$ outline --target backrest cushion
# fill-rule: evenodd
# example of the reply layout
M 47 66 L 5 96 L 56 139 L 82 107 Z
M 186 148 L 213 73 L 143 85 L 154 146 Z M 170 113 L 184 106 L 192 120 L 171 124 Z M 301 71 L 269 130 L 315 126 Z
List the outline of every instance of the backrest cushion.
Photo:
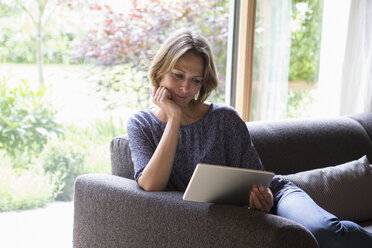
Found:
M 111 162 L 112 174 L 114 175 L 121 176 L 126 178 L 133 179 L 134 177 L 134 172 L 133 163 L 131 158 L 131 154 L 129 145 L 129 141 L 127 137 L 125 136 L 120 136 L 112 139 L 110 147 L 111 157 Z
M 292 182 L 309 194 L 316 203 L 326 210 L 334 214 L 339 218 L 343 220 L 350 220 L 358 222 L 372 219 L 372 166 L 365 155 L 361 158 L 341 165 L 301 172 L 295 174 L 283 176 L 282 177 Z
M 340 164 L 357 159 L 365 155 L 372 161 L 372 142 L 363 126 L 356 120 L 346 117 L 341 117 L 330 119 L 315 119 L 293 120 L 262 122 L 253 122 L 247 123 L 254 144 L 266 170 L 285 175 L 307 170 Z M 372 114 L 369 118 L 372 118 Z

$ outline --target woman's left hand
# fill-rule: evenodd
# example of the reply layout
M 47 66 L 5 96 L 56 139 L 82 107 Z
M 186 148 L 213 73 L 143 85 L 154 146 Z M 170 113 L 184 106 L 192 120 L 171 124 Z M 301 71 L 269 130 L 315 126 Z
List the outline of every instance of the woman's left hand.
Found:
M 249 199 L 249 205 L 250 209 L 253 209 L 261 211 L 267 213 L 270 211 L 273 206 L 273 195 L 270 189 L 269 188 L 265 188 L 261 186 L 254 186 L 251 191 Z

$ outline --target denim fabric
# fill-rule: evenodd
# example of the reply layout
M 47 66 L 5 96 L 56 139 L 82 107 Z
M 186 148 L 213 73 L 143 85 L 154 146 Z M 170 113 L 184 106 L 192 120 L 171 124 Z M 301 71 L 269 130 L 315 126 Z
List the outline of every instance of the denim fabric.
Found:
M 281 189 L 274 192 L 274 207 L 272 212 L 277 215 L 294 221 L 304 226 L 312 233 L 318 242 L 320 248 L 331 248 L 335 247 L 339 248 L 348 247 L 356 247 L 361 248 L 368 247 L 372 247 L 372 234 L 363 229 L 362 227 L 355 223 L 350 221 L 339 220 L 337 217 L 318 206 L 305 192 L 293 184 L 291 183 L 285 183 Z

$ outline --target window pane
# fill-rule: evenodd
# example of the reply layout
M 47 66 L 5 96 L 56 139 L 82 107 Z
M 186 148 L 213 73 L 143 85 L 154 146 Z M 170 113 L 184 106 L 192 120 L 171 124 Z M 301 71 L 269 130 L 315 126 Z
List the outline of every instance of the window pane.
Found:
M 226 58 L 229 16 L 229 0 L 204 1 L 200 0 L 127 0 L 119 1 L 78 0 L 74 1 L 0 1 L 0 137 L 0 212 L 37 208 L 55 201 L 68 201 L 68 214 L 72 217 L 73 182 L 78 175 L 88 173 L 111 173 L 109 145 L 112 138 L 126 133 L 126 120 L 134 112 L 151 106 L 151 88 L 147 76 L 147 70 L 152 57 L 169 33 L 183 27 L 190 27 L 199 31 L 209 40 L 213 48 L 221 82 L 217 93 L 208 99 L 224 103 L 225 92 Z M 36 229 L 31 224 L 16 229 L 29 231 L 28 235 L 34 236 L 35 244 L 29 243 L 30 239 L 19 239 L 23 234 L 19 231 L 7 234 L 2 244 L 18 239 L 27 243 L 20 243 L 20 246 L 41 246 L 50 239 L 42 237 L 47 231 Z M 63 229 L 67 232 L 58 236 L 71 238 L 72 218 Z M 52 226 L 46 223 L 55 218 L 48 218 L 40 222 L 47 228 Z M 42 21 L 41 30 L 34 22 L 39 16 Z M 45 2 L 45 12 L 41 13 L 37 9 Z M 15 225 L 22 222 L 13 219 L 13 215 L 8 218 Z M 54 242 L 71 244 L 71 240 Z
M 292 0 L 278 1 L 258 0 L 257 3 L 253 81 L 253 87 L 251 120 L 262 120 L 279 119 L 310 116 L 313 108 L 315 90 L 318 84 L 319 61 L 320 53 L 323 0 Z

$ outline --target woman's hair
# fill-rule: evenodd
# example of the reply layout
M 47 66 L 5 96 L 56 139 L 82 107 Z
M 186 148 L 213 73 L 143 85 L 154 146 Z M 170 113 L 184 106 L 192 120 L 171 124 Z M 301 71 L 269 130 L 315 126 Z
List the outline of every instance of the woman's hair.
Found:
M 191 52 L 201 57 L 204 63 L 204 72 L 201 89 L 200 90 L 196 100 L 198 102 L 203 102 L 208 98 L 212 91 L 216 89 L 218 84 L 218 80 L 213 53 L 209 43 L 204 37 L 189 29 L 181 29 L 170 36 L 162 45 L 154 57 L 151 65 L 149 69 L 148 76 L 151 82 L 155 86 L 159 86 L 162 78 L 166 73 L 172 70 L 179 58 L 187 52 Z

